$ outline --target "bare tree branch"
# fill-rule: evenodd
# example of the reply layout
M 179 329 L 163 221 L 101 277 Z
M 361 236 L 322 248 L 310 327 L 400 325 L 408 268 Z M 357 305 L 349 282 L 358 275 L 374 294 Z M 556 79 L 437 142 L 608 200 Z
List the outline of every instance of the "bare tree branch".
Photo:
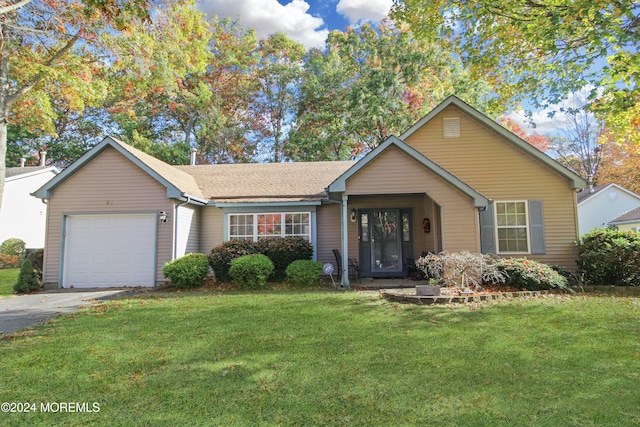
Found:
M 18 2 L 4 6 L 0 6 L 0 15 L 6 14 L 14 11 L 21 7 L 25 6 L 27 4 L 33 0 L 20 0 Z
M 11 106 L 15 101 L 30 90 L 45 77 L 45 72 L 40 72 L 27 82 L 20 87 L 11 95 L 7 97 L 6 104 L 7 108 Z M 46 62 L 42 65 L 49 67 L 53 65 L 69 51 L 80 37 L 80 36 L 83 31 L 82 28 L 66 43 L 66 45 L 62 48 Z

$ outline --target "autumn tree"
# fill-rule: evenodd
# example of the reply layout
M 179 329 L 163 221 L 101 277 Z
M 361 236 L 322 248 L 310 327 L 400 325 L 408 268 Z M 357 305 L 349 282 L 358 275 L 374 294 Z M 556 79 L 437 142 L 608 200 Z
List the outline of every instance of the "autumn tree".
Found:
M 398 134 L 407 129 L 448 95 L 455 94 L 479 108 L 485 110 L 487 88 L 482 80 L 473 80 L 451 56 L 451 52 L 414 38 L 410 31 L 386 21 L 381 23 L 377 28 L 367 24 L 358 29 L 349 28 L 345 31 L 334 31 L 329 34 L 326 53 L 315 51 L 310 53 L 305 69 L 296 126 L 287 147 L 288 156 L 297 159 L 310 159 L 314 157 L 328 159 L 354 158 L 373 149 L 391 134 Z
M 251 105 L 252 113 L 257 120 L 256 127 L 256 136 L 263 141 L 270 160 L 276 162 L 283 160 L 283 144 L 288 136 L 288 132 L 294 117 L 299 94 L 299 88 L 305 51 L 304 45 L 290 39 L 283 33 L 276 33 L 260 41 L 258 49 L 259 59 L 254 75 L 257 83 L 257 91 L 255 99 Z
M 52 133 L 54 128 L 49 121 L 53 118 L 50 95 L 53 86 L 64 92 L 69 107 L 79 111 L 84 108 L 83 102 L 78 102 L 78 94 L 87 88 L 87 82 L 92 79 L 94 62 L 88 59 L 96 59 L 104 53 L 100 35 L 106 32 L 117 33 L 123 31 L 134 21 L 149 20 L 149 0 L 84 0 L 78 1 L 56 0 L 41 1 L 33 0 L 4 5 L 0 20 L 0 202 L 3 194 L 6 162 L 8 123 L 25 123 L 25 129 L 32 130 L 38 127 Z
M 533 101 L 535 107 L 543 107 L 548 103 L 557 104 L 571 93 L 586 87 L 592 87 L 589 108 L 603 118 L 607 127 L 616 133 L 619 141 L 629 138 L 640 143 L 640 89 L 636 86 L 640 75 L 640 54 L 637 49 L 640 42 L 638 27 L 640 20 L 640 5 L 634 2 L 624 1 L 563 0 L 550 2 L 523 0 L 496 2 L 492 0 L 474 0 L 459 2 L 444 0 L 396 0 L 393 17 L 410 24 L 416 35 L 430 41 L 454 45 L 463 61 L 475 75 L 487 79 L 499 96 L 495 100 L 504 106 L 515 105 L 526 96 Z M 607 62 L 603 68 L 600 62 Z
M 602 122 L 598 120 L 595 116 L 582 108 L 567 109 L 557 120 L 565 125 L 558 129 L 559 133 L 551 138 L 551 147 L 558 161 L 562 164 L 590 182 L 599 184 L 601 180 L 599 171 L 602 158 L 603 145 L 616 144 L 606 138 L 611 135 L 606 133 Z
M 170 113 L 180 122 L 187 137 L 191 133 L 194 139 L 193 144 L 198 148 L 200 161 L 210 163 L 243 162 L 251 160 L 255 156 L 257 142 L 249 136 L 255 125 L 256 120 L 250 112 L 250 106 L 257 87 L 257 81 L 253 79 L 251 73 L 258 60 L 257 47 L 258 43 L 253 30 L 244 29 L 238 22 L 227 19 L 214 18 L 210 18 L 210 30 L 211 36 L 208 46 L 210 53 L 205 71 L 201 73 L 190 73 L 180 83 L 180 90 L 169 104 Z
M 623 144 L 609 143 L 601 145 L 601 159 L 597 176 L 597 185 L 605 185 L 611 183 L 615 183 L 622 186 L 640 195 L 640 146 L 630 141 Z
M 498 120 L 500 124 L 511 132 L 539 150 L 543 152 L 547 151 L 551 142 L 548 137 L 537 132 L 538 131 L 527 132 L 517 123 L 511 117 L 503 117 Z
M 154 20 L 131 27 L 125 34 L 106 34 L 105 40 L 114 52 L 113 64 L 109 70 L 111 97 L 105 101 L 105 108 L 116 125 L 116 134 L 138 148 L 171 163 L 188 161 L 194 120 L 184 108 L 178 111 L 180 97 L 186 93 L 195 98 L 190 108 L 195 110 L 203 104 L 197 100 L 198 96 L 209 97 L 209 90 L 195 83 L 195 88 L 189 88 L 188 76 L 195 80 L 207 70 L 211 55 L 209 48 L 211 34 L 203 15 L 196 9 L 194 0 L 183 0 L 174 2 L 154 14 Z

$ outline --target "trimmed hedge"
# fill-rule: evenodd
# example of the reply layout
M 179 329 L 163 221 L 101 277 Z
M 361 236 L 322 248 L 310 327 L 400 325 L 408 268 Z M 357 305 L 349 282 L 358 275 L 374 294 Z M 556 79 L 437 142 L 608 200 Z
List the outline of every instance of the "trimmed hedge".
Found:
M 243 240 L 231 240 L 223 243 L 212 249 L 209 255 L 209 264 L 215 273 L 216 279 L 223 282 L 232 280 L 229 271 L 232 260 L 246 255 L 255 254 L 264 254 L 273 262 L 275 270 L 274 276 L 280 279 L 285 277 L 287 265 L 296 260 L 311 259 L 313 252 L 313 248 L 310 242 L 300 237 L 275 237 L 271 238 L 262 239 L 257 242 Z
M 568 279 L 546 264 L 524 258 L 510 258 L 498 260 L 497 265 L 498 269 L 506 273 L 507 276 L 505 284 L 511 286 L 521 289 L 533 291 L 538 290 L 558 289 L 570 291 L 567 280 Z
M 317 286 L 319 284 L 320 278 L 323 272 L 323 263 L 310 260 L 295 260 L 286 269 L 287 278 L 292 285 L 303 287 Z
M 171 285 L 177 288 L 192 288 L 202 286 L 207 275 L 209 266 L 207 256 L 200 253 L 191 253 L 171 261 L 165 264 L 163 268 L 163 274 L 170 279 Z
M 229 270 L 229 274 L 233 282 L 237 284 L 242 288 L 251 289 L 260 288 L 265 286 L 268 278 L 274 271 L 274 264 L 265 254 L 250 254 L 232 260 Z
M 640 233 L 613 229 L 596 229 L 584 235 L 576 244 L 578 248 L 579 256 L 578 264 L 579 270 L 586 285 L 640 286 Z

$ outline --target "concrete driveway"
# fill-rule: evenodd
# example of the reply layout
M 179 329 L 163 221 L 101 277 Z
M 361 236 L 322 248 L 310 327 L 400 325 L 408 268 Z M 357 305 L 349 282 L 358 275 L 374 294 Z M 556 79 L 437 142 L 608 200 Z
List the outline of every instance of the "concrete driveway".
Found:
M 11 334 L 61 314 L 73 312 L 82 307 L 98 304 L 100 302 L 131 291 L 132 290 L 114 289 L 104 290 L 94 289 L 90 290 L 60 289 L 61 290 L 45 291 L 33 294 L 0 298 L 0 335 Z

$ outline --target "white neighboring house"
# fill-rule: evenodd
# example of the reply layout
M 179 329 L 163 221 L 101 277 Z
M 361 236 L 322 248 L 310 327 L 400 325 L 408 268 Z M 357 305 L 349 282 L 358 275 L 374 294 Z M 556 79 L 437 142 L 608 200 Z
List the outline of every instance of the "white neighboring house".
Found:
M 579 234 L 582 235 L 590 231 L 595 228 L 604 228 L 608 226 L 611 221 L 625 213 L 640 207 L 640 195 L 634 193 L 616 184 L 610 184 L 586 189 L 577 194 L 577 202 L 579 229 Z
M 4 192 L 0 209 L 0 244 L 9 238 L 18 238 L 23 240 L 28 248 L 44 248 L 47 206 L 42 200 L 30 195 L 60 172 L 55 166 L 23 166 L 6 168 Z

